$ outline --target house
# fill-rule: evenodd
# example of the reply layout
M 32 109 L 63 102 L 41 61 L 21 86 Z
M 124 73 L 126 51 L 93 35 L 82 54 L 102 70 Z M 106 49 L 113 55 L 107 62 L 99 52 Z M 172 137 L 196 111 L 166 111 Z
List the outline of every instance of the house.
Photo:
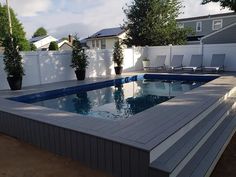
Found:
M 48 50 L 48 48 L 51 42 L 53 41 L 57 41 L 57 39 L 49 35 L 44 35 L 46 36 L 42 36 L 31 38 L 29 41 L 29 42 L 35 45 L 38 51 L 39 50 Z
M 188 44 L 198 44 L 205 41 L 205 42 L 212 43 L 236 43 L 236 39 L 235 36 L 233 41 L 231 37 L 232 36 L 236 35 L 235 27 L 234 23 L 236 23 L 236 14 L 235 12 L 232 12 L 228 13 L 218 14 L 203 16 L 189 18 L 177 19 L 178 26 L 181 28 L 190 28 L 195 33 L 192 35 L 188 36 L 187 41 L 188 39 Z M 216 41 L 215 39 L 216 39 L 218 35 L 221 35 L 221 38 Z M 212 34 L 214 34 L 214 39 L 212 35 Z M 209 39 L 207 41 L 206 38 L 208 38 Z M 222 36 L 224 33 L 224 37 Z
M 86 39 L 86 43 L 89 48 L 92 49 L 113 49 L 114 43 L 119 39 L 123 39 L 126 37 L 126 33 L 125 30 L 119 27 L 115 28 L 111 28 L 103 29 L 97 32 L 91 36 Z
M 68 40 L 64 39 L 59 40 L 49 35 L 45 35 L 47 36 L 43 36 L 32 38 L 28 41 L 36 46 L 37 50 L 48 50 L 50 43 L 54 41 L 57 42 L 59 49 L 59 50 L 63 51 L 72 50 L 72 36 L 70 35 L 68 36 Z
M 64 39 L 59 40 L 57 41 L 58 47 L 60 51 L 71 51 L 72 49 L 72 42 L 71 44 L 68 40 Z

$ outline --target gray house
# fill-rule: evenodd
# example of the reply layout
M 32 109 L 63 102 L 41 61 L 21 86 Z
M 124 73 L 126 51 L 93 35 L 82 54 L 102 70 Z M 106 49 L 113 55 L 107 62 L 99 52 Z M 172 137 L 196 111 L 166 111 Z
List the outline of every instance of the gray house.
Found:
M 194 33 L 193 35 L 189 36 L 188 35 L 187 41 L 188 39 L 188 44 L 198 44 L 202 42 L 205 43 L 213 43 L 211 44 L 218 43 L 236 43 L 236 37 L 232 37 L 236 34 L 235 28 L 236 29 L 234 24 L 236 23 L 236 15 L 235 11 L 230 13 L 217 14 L 213 15 L 203 16 L 189 18 L 177 19 L 178 26 L 181 28 L 191 28 Z

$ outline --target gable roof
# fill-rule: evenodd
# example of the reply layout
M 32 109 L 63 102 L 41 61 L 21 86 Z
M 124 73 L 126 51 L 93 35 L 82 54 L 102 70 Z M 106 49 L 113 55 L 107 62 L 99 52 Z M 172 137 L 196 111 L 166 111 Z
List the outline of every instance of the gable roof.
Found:
M 222 32 L 226 30 L 235 26 L 236 26 L 236 22 L 234 23 L 233 23 L 227 26 L 216 31 L 205 36 L 201 38 L 201 42 L 202 44 L 204 40 L 212 36 L 217 35 L 217 34 Z M 232 38 L 232 36 L 230 36 L 228 37 Z M 225 37 L 227 37 L 226 35 Z
M 30 43 L 35 42 L 36 42 L 48 37 L 50 35 L 46 35 L 44 36 L 34 37 L 29 40 L 29 42 L 32 42 Z
M 229 16 L 236 15 L 236 12 L 231 12 L 227 13 L 223 13 L 219 14 L 208 15 L 195 17 L 185 18 L 177 19 L 177 22 L 188 21 L 195 20 L 204 19 L 211 18 L 224 17 Z
M 117 36 L 123 33 L 124 32 L 126 31 L 120 27 L 115 27 L 117 28 L 111 28 L 103 29 L 97 32 L 91 36 L 86 39 L 92 38 L 96 38 L 107 37 Z

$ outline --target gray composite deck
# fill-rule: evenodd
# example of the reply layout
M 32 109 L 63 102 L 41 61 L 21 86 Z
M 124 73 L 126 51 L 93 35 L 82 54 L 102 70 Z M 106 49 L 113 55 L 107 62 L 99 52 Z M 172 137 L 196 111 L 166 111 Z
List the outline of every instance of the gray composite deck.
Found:
M 89 80 L 85 82 L 71 81 L 44 85 L 36 87 L 28 87 L 19 92 L 0 91 L 0 132 L 7 134 L 57 154 L 69 157 L 82 162 L 93 168 L 101 169 L 119 177 L 154 177 L 157 171 L 173 171 L 180 162 L 193 148 L 203 135 L 207 132 L 208 128 L 214 125 L 220 117 L 213 119 L 209 114 L 215 114 L 220 115 L 219 112 L 223 115 L 227 110 L 231 110 L 234 102 L 232 94 L 236 85 L 236 78 L 233 76 L 221 76 L 221 77 L 193 90 L 166 102 L 135 115 L 129 119 L 121 121 L 113 121 L 84 117 L 80 115 L 51 109 L 33 105 L 6 100 L 5 97 L 17 96 L 60 88 L 94 82 L 94 80 Z M 202 135 L 200 131 L 194 140 L 186 144 L 186 149 L 182 150 L 178 156 L 169 156 L 168 152 L 175 153 L 174 146 L 160 150 L 161 145 L 171 137 L 178 133 L 181 129 L 197 119 L 201 120 L 201 116 L 203 121 L 195 124 L 200 127 L 204 124 L 204 121 L 209 122 L 208 127 L 202 129 Z M 198 128 L 194 127 L 191 131 L 187 130 L 178 136 L 179 140 L 172 144 L 178 147 L 180 142 L 187 142 L 190 137 L 197 132 Z M 170 159 L 171 163 L 164 163 L 163 159 Z M 102 81 L 110 78 L 99 79 L 96 81 Z M 226 104 L 224 100 L 230 96 Z M 160 151 L 163 151 L 161 156 Z

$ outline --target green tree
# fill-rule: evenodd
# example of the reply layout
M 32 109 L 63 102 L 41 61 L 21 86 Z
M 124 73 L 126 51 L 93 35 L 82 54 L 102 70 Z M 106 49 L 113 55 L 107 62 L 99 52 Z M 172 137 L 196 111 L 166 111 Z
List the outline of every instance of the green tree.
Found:
M 83 49 L 79 39 L 77 36 L 75 36 L 73 41 L 72 48 L 73 46 L 72 57 L 71 64 L 70 66 L 76 70 L 74 71 L 82 70 L 80 71 L 84 71 L 87 68 L 89 64 L 88 57 L 85 52 L 84 49 Z
M 10 8 L 10 9 L 12 24 L 13 38 L 15 38 L 18 43 L 16 44 L 19 46 L 19 50 L 22 51 L 29 51 L 30 49 L 30 45 L 28 41 L 25 36 L 26 34 L 22 25 L 17 18 L 15 13 L 14 13 L 13 9 Z M 0 2 L 0 40 L 1 42 L 6 38 L 9 33 L 9 24 L 8 19 L 7 8 L 6 6 L 2 6 Z
M 5 68 L 4 68 L 9 78 L 10 77 L 20 77 L 24 75 L 23 63 L 22 62 L 22 57 L 19 52 L 18 47 L 19 40 L 18 42 L 16 37 L 8 35 L 7 34 L 3 41 L 4 53 L 4 59 Z
M 55 51 L 59 50 L 59 48 L 57 42 L 54 41 L 50 42 L 49 49 L 50 50 L 54 50 Z
M 224 8 L 228 8 L 236 12 L 236 0 L 203 0 L 202 3 L 203 5 L 211 2 L 219 2 L 222 7 Z
M 31 51 L 36 51 L 37 49 L 37 48 L 32 42 L 30 45 Z
M 113 55 L 113 59 L 114 63 L 116 63 L 117 66 L 120 67 L 122 66 L 124 58 L 123 56 L 123 52 L 121 44 L 122 43 L 118 40 L 117 40 L 114 45 Z
M 124 23 L 123 27 L 127 30 L 127 39 L 123 42 L 129 46 L 135 45 L 136 46 L 143 46 L 147 45 L 152 46 L 157 45 L 180 44 L 186 43 L 186 39 L 187 35 L 191 31 L 188 29 L 181 29 L 177 27 L 176 19 L 179 15 L 181 13 L 180 10 L 182 6 L 181 2 L 178 0 L 134 0 L 131 4 L 124 9 L 124 13 L 126 14 L 127 19 Z
M 41 27 L 39 28 L 38 28 L 35 32 L 32 37 L 36 37 L 43 36 L 47 35 L 47 32 L 45 28 Z

